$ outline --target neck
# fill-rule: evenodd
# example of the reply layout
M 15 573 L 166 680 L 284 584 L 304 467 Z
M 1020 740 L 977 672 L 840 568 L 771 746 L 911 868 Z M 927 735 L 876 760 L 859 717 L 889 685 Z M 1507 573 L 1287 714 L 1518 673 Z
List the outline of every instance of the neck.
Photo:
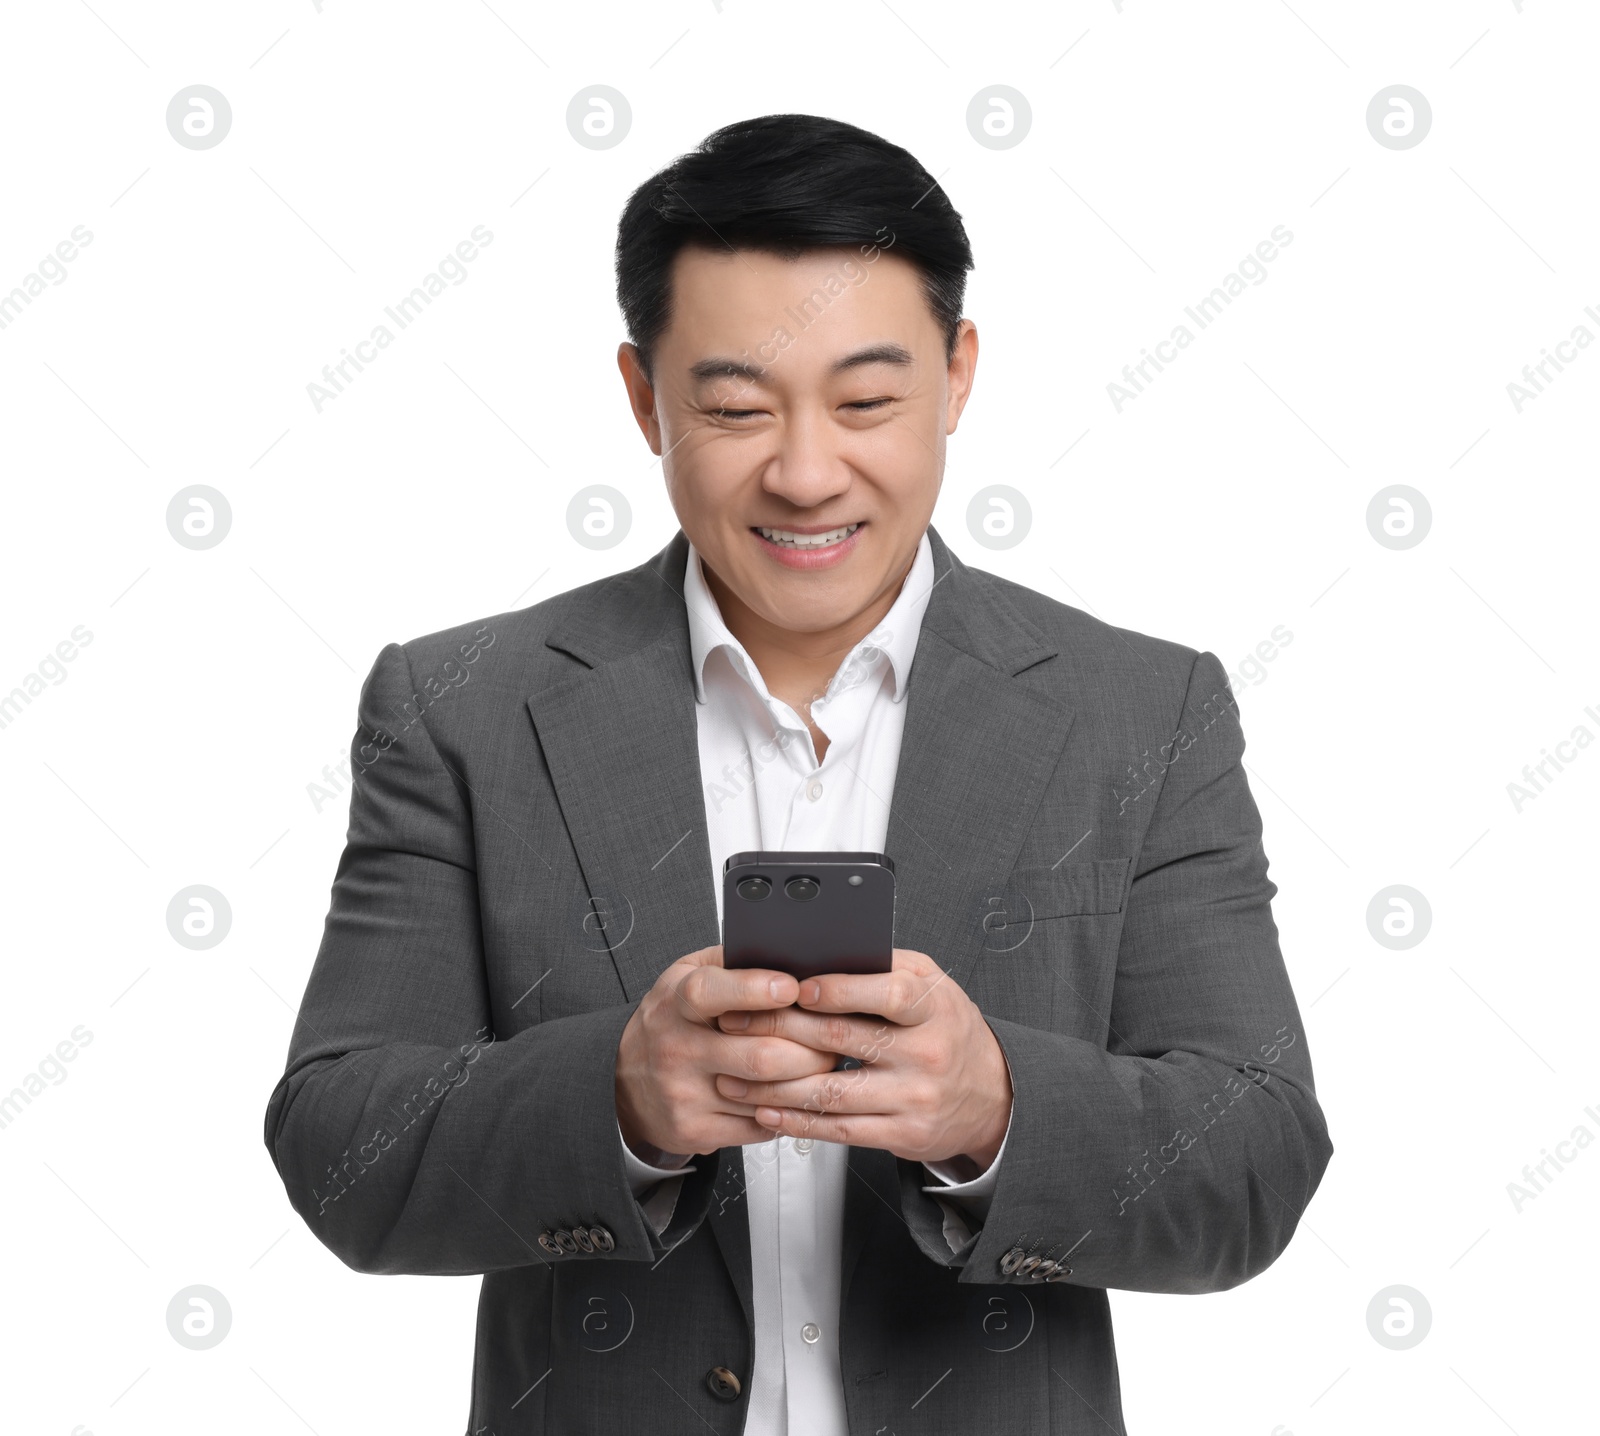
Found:
M 701 557 L 702 571 L 726 626 L 753 660 L 769 690 L 808 720 L 811 700 L 821 697 L 845 656 L 879 624 L 897 600 L 915 558 L 915 550 L 895 581 L 867 607 L 840 625 L 821 630 L 795 631 L 773 623 L 746 605 Z

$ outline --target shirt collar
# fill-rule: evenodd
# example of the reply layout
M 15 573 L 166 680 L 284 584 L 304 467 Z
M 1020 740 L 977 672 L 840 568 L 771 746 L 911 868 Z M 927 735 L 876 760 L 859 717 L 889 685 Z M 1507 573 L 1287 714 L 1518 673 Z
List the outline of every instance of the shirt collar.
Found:
M 892 675 L 892 702 L 903 702 L 922 621 L 934 586 L 934 564 L 930 541 L 924 530 L 910 570 L 895 601 L 878 625 L 841 661 L 841 667 L 866 647 L 877 649 L 886 656 Z M 689 626 L 692 664 L 697 702 L 705 703 L 704 669 L 708 657 L 719 648 L 726 648 L 733 665 L 765 699 L 768 695 L 758 670 L 740 642 L 727 629 L 715 599 L 704 578 L 698 552 L 690 542 L 684 580 L 684 596 Z

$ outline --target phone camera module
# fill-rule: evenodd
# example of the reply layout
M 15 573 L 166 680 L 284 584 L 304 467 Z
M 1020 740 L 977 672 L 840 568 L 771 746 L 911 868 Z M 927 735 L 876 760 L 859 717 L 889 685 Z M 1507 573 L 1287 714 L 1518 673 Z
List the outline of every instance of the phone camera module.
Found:
M 785 885 L 785 893 L 791 898 L 797 900 L 809 900 L 817 897 L 819 886 L 816 880 L 809 877 L 797 876 L 789 880 Z
M 771 885 L 766 878 L 753 876 L 741 880 L 737 885 L 736 890 L 740 897 L 750 901 L 758 901 L 767 898 L 771 891 Z

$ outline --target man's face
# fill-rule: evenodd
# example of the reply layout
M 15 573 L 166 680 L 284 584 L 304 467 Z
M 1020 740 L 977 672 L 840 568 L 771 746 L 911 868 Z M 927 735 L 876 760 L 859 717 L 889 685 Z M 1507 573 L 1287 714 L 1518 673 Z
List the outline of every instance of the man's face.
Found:
M 963 319 L 954 358 L 946 365 L 942 334 L 924 297 L 918 270 L 890 250 L 814 249 L 793 262 L 760 250 L 714 251 L 689 246 L 674 261 L 670 326 L 656 347 L 654 387 L 645 381 L 630 343 L 618 352 L 636 417 L 663 465 L 668 491 L 681 526 L 715 577 L 752 612 L 779 629 L 819 633 L 848 623 L 902 581 L 933 511 L 944 469 L 946 435 L 953 432 L 969 392 L 977 350 L 975 329 Z

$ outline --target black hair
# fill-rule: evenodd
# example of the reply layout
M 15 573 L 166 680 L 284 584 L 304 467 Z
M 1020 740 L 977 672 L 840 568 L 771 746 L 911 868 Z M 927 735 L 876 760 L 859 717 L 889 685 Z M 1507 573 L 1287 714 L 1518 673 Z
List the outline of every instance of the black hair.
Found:
M 925 298 L 943 332 L 947 363 L 953 354 L 972 252 L 961 218 L 938 183 L 911 153 L 864 129 L 834 119 L 804 114 L 774 114 L 743 120 L 719 129 L 639 186 L 629 198 L 619 222 L 615 256 L 618 302 L 647 377 L 652 375 L 653 351 L 671 318 L 670 272 L 676 254 L 690 244 L 719 250 L 762 249 L 792 260 L 808 249 L 829 246 L 876 247 L 902 255 L 920 270 Z

